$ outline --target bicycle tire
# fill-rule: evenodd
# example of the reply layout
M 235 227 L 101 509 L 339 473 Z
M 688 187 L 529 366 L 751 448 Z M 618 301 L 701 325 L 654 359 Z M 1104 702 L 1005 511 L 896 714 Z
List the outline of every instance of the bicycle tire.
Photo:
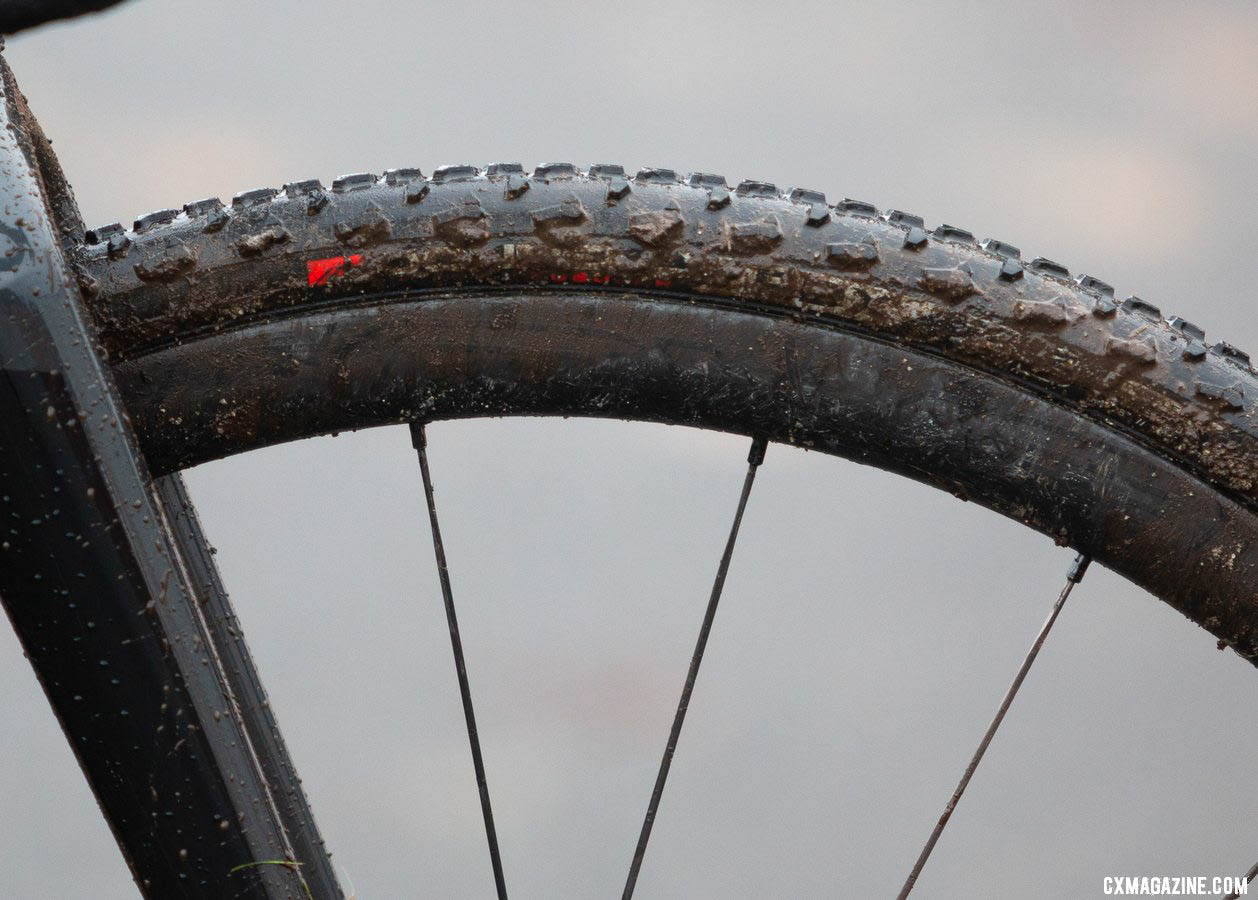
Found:
M 1041 257 L 1025 264 L 1015 247 L 904 213 L 848 199 L 831 206 L 819 192 L 746 181 L 731 189 L 722 177 L 646 168 L 629 177 L 620 166 L 543 165 L 529 175 L 516 163 L 352 175 L 243 192 L 226 205 L 212 198 L 86 232 L 75 270 L 150 467 L 157 474 L 282 440 L 412 419 L 517 413 L 614 416 L 698 425 L 763 436 L 879 465 L 970 498 L 1087 553 L 1170 603 L 1250 661 L 1258 664 L 1258 432 L 1253 419 L 1258 386 L 1247 355 L 1223 341 L 1208 347 L 1202 329 L 1134 297 L 1118 302 L 1110 285 Z

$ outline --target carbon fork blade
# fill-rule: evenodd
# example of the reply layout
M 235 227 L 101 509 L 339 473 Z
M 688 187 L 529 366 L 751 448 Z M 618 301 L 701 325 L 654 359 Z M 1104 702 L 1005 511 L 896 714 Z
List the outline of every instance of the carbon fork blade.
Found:
M 426 452 L 426 438 L 423 424 L 412 422 L 410 428 L 413 445 L 417 451 L 431 528 L 435 556 L 451 641 L 465 719 L 492 866 L 497 896 L 501 900 L 506 900 L 507 894 L 500 853 L 476 722 L 462 644 L 455 609 L 446 558 L 440 532 L 431 477 Z
M 734 518 L 714 582 L 704 617 L 647 810 L 644 819 L 621 900 L 630 900 L 634 891 L 662 794 L 679 738 L 730 564 L 739 529 L 759 465 L 764 461 L 768 440 L 756 437 L 753 441 L 748 457 L 748 467 Z
M 1022 664 L 956 788 L 898 895 L 898 900 L 905 900 L 912 890 L 925 864 L 968 785 L 1045 641 L 1073 587 L 1081 581 L 1090 563 L 1090 557 L 1079 553 L 1072 563 L 1067 575 L 1067 579 L 1055 603 L 1026 655 Z

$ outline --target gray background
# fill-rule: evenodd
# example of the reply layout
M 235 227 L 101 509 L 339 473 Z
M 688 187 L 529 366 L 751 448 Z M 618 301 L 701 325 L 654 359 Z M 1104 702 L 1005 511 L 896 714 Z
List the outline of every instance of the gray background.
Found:
M 11 40 L 8 59 L 58 149 L 90 226 L 238 189 L 392 166 L 564 160 L 696 168 L 871 200 L 998 237 L 1105 279 L 1246 348 L 1257 349 L 1254 157 L 1258 146 L 1258 17 L 1252 4 L 1154 3 L 649 3 L 147 2 Z M 889 896 L 898 888 L 1058 588 L 1071 553 L 991 513 L 880 472 L 775 445 L 761 474 L 640 884 L 639 897 Z M 512 896 L 611 897 L 619 892 L 741 478 L 746 440 L 685 430 L 607 422 L 508 420 L 432 426 L 431 454 Z M 386 429 L 276 448 L 201 467 L 187 476 L 334 857 L 360 897 L 486 897 L 492 888 L 413 455 L 403 429 Z M 1258 854 L 1256 672 L 1182 617 L 1105 571 L 1094 570 L 1074 597 L 919 884 L 919 896 L 1099 897 L 1104 874 L 1240 874 Z M 131 897 L 127 870 L 9 628 L 0 631 L 0 894 L 15 897 Z

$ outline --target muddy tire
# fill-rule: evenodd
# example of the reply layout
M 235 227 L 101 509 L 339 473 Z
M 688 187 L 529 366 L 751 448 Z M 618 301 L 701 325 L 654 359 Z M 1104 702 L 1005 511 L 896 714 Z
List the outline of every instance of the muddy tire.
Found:
M 227 205 L 212 198 L 88 232 L 76 269 L 151 468 L 158 473 L 295 437 L 412 419 L 511 414 L 600 415 L 692 424 L 763 436 L 880 465 L 982 503 L 1095 557 L 1171 603 L 1251 661 L 1258 657 L 1258 437 L 1253 420 L 1258 388 L 1247 354 L 1134 296 L 1120 301 L 1108 284 L 1044 258 L 1027 259 L 1006 243 L 849 199 L 831 206 L 820 193 L 653 169 L 627 176 L 619 166 L 542 165 L 530 175 L 513 163 L 345 176 L 327 188 L 313 180 L 240 193 Z

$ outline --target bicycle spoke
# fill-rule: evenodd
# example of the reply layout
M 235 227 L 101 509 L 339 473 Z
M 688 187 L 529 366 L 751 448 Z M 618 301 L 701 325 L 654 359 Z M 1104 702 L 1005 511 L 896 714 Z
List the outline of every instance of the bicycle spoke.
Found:
M 732 525 L 718 569 L 682 692 L 639 837 L 623 894 L 621 900 L 631 900 L 664 787 L 675 751 L 724 584 L 742 519 L 758 467 L 763 461 L 767 447 L 767 439 L 755 438 L 748 456 L 748 468 Z
M 1258 863 L 1256 863 L 1247 871 L 1245 878 L 1245 884 L 1249 885 L 1258 874 Z M 1238 900 L 1241 895 L 1239 891 L 1234 891 L 1225 897 L 1225 900 Z
M 471 696 L 470 688 L 452 594 L 446 558 L 440 533 L 431 478 L 426 453 L 426 439 L 423 424 L 411 422 L 410 429 L 413 445 L 417 451 L 430 522 L 437 567 L 449 630 L 484 822 L 498 900 L 506 900 L 507 894 L 485 772 Z
M 1050 613 L 1047 617 L 961 779 L 896 899 L 905 900 L 913 888 L 927 860 L 971 779 L 1048 635 L 1073 587 L 1081 581 L 1090 562 L 1090 557 L 1080 553 L 1072 563 L 1067 575 L 1067 579 Z

